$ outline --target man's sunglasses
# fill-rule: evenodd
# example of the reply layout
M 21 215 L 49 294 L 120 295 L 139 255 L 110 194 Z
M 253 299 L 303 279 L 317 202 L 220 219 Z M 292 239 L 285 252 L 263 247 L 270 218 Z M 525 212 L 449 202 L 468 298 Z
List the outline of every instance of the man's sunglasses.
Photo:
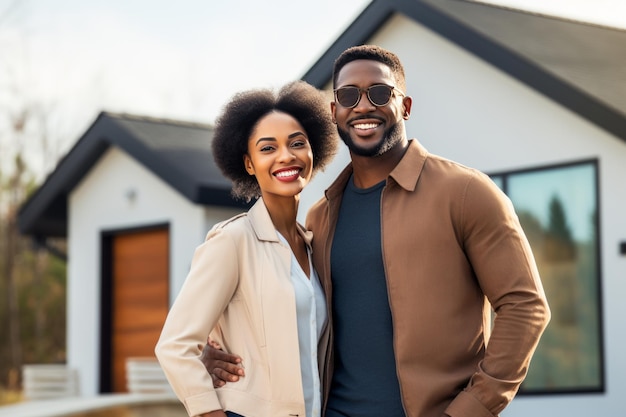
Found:
M 335 98 L 340 105 L 346 108 L 352 108 L 357 106 L 360 101 L 363 91 L 367 92 L 367 96 L 369 100 L 374 106 L 379 107 L 387 105 L 390 102 L 394 89 L 401 95 L 405 94 L 393 86 L 382 84 L 376 84 L 364 89 L 353 86 L 340 87 L 334 90 Z

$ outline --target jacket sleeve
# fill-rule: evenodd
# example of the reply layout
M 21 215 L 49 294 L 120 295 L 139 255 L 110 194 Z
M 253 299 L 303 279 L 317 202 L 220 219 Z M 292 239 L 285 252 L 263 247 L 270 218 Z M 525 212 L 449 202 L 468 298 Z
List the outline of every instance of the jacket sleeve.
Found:
M 217 323 L 219 318 L 236 290 L 238 282 L 238 255 L 234 240 L 223 230 L 217 229 L 210 232 L 205 242 L 195 250 L 188 275 L 168 314 L 155 350 L 156 355 L 173 390 L 185 407 L 189 415 L 193 416 L 222 408 L 214 389 L 211 377 L 200 360 L 201 348 L 205 343 L 209 333 Z
M 455 398 L 445 412 L 453 417 L 489 417 L 498 415 L 512 400 L 526 375 L 531 358 L 542 334 L 550 319 L 550 312 L 532 252 L 510 200 L 489 178 L 482 174 L 477 173 L 468 183 L 461 215 L 464 248 L 482 290 L 489 300 L 496 314 L 492 332 L 487 344 L 484 358 L 479 364 L 465 389 Z

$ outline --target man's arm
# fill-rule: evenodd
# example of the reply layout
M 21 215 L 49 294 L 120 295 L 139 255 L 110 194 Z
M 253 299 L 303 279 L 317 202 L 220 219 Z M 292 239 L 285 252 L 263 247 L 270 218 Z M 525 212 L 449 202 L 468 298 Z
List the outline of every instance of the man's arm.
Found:
M 217 388 L 223 386 L 228 382 L 236 382 L 241 377 L 246 376 L 241 363 L 242 361 L 241 357 L 235 354 L 230 354 L 223 351 L 218 343 L 209 339 L 204 347 L 200 358 L 202 362 L 212 378 L 214 387 Z
M 531 358 L 550 319 L 550 312 L 533 254 L 510 200 L 491 182 L 477 177 L 468 188 L 464 209 L 466 214 L 463 226 L 465 252 L 469 259 L 480 286 L 496 313 L 492 331 L 482 360 L 465 388 L 444 411 L 452 416 L 491 417 L 500 413 L 511 401 L 525 378 Z
M 214 411 L 200 415 L 200 417 L 226 417 L 226 415 L 223 410 L 216 410 Z

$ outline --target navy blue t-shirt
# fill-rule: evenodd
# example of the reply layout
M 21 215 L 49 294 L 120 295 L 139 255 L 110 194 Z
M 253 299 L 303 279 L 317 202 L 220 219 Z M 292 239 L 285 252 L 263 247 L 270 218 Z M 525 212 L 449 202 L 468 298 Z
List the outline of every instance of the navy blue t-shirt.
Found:
M 344 192 L 331 252 L 332 300 L 335 342 L 335 357 L 334 370 L 326 417 L 405 417 L 401 401 L 393 348 L 393 329 L 383 262 L 381 244 L 380 204 L 384 181 L 368 189 L 357 189 L 351 178 Z

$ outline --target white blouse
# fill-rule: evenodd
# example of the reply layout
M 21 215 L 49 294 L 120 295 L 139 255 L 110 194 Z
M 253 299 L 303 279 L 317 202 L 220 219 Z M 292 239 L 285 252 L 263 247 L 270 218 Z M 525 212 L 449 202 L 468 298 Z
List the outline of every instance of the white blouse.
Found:
M 324 294 L 316 272 L 312 265 L 310 253 L 307 248 L 311 276 L 309 280 L 292 251 L 291 258 L 291 279 L 294 289 L 296 301 L 298 337 L 299 344 L 301 375 L 307 417 L 319 417 L 321 413 L 321 391 L 318 367 L 317 354 L 318 342 L 327 319 L 326 304 Z M 289 246 L 288 241 L 277 231 L 279 237 L 283 243 Z

